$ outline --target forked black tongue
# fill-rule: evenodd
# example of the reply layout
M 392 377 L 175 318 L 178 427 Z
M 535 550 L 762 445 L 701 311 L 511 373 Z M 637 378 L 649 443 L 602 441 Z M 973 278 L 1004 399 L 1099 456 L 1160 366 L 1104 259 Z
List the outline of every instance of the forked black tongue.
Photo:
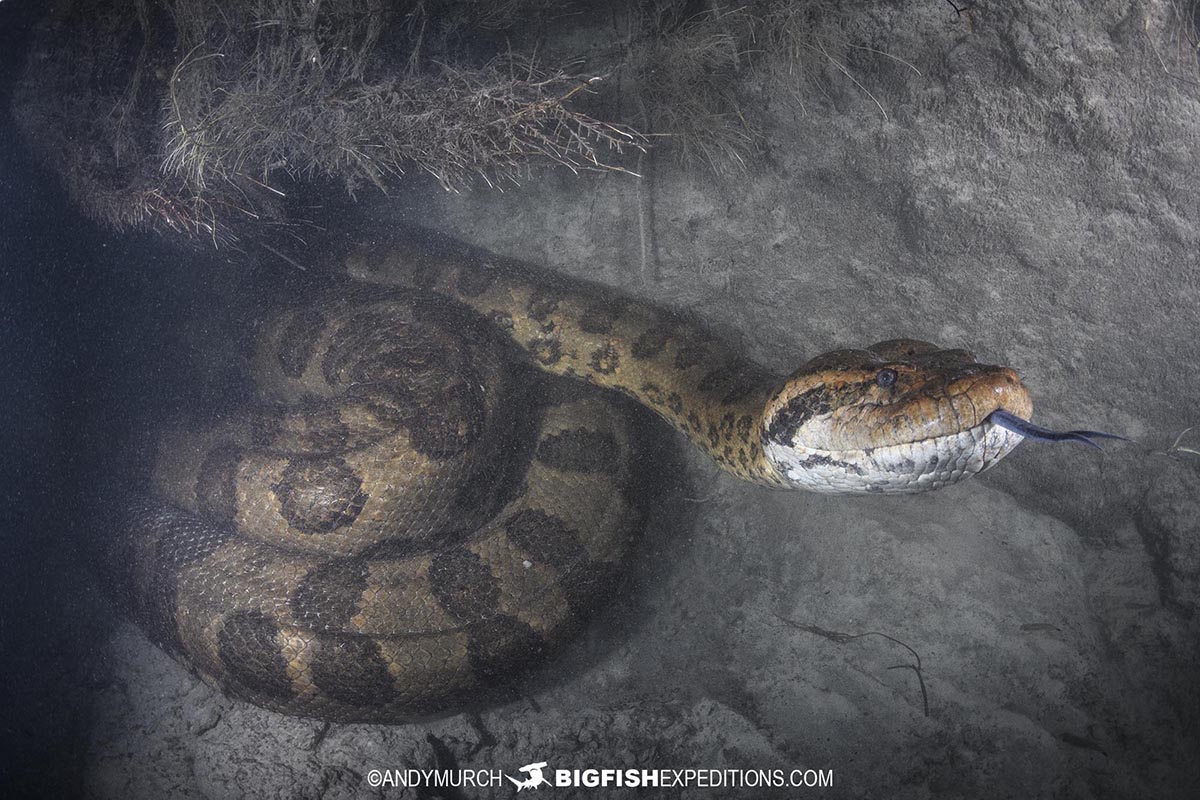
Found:
M 1127 441 L 1132 441 L 1125 437 L 1109 433 L 1089 430 L 1055 431 L 1037 425 L 1002 409 L 998 409 L 990 414 L 988 418 L 992 423 L 1004 429 L 1030 439 L 1049 442 L 1076 441 L 1103 450 L 1102 446 L 1093 439 L 1100 438 Z

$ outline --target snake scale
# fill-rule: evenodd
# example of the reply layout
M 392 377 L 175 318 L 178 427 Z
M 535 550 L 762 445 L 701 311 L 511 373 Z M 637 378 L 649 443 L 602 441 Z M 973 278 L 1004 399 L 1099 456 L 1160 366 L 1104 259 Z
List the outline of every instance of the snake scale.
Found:
M 348 246 L 336 254 L 353 280 L 263 326 L 251 358 L 259 399 L 237 413 L 206 424 L 180 422 L 159 436 L 149 489 L 127 500 L 108 556 L 132 613 L 154 641 L 224 693 L 280 712 L 341 721 L 397 722 L 441 714 L 510 694 L 519 679 L 567 640 L 612 587 L 644 516 L 636 496 L 639 433 L 618 393 L 656 412 L 732 474 L 759 484 L 844 494 L 913 492 L 934 489 L 989 468 L 1021 439 L 986 419 L 997 408 L 1028 418 L 1030 396 L 1012 369 L 979 364 L 970 353 L 905 339 L 823 354 L 786 378 L 769 373 L 679 315 L 606 289 L 558 278 L 428 232 L 411 232 L 400 242 L 378 247 Z

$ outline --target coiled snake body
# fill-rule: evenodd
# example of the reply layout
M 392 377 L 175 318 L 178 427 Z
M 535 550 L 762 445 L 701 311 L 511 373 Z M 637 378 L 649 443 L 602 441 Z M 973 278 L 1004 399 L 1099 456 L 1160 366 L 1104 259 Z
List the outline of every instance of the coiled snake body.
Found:
M 996 408 L 1029 417 L 1030 397 L 1012 370 L 978 364 L 970 354 L 905 339 L 824 354 L 787 379 L 768 374 L 695 326 L 659 308 L 588 286 L 557 280 L 429 233 L 389 249 L 351 248 L 343 260 L 360 283 L 266 326 L 254 356 L 261 403 L 232 418 L 202 427 L 182 425 L 161 436 L 149 495 L 131 501 L 109 554 L 135 616 L 156 642 L 228 694 L 286 713 L 336 720 L 394 722 L 451 711 L 511 689 L 517 679 L 569 638 L 614 580 L 641 518 L 632 490 L 637 433 L 612 393 L 588 389 L 586 384 L 623 393 L 658 413 L 729 472 L 756 483 L 837 493 L 913 492 L 936 488 L 990 467 L 1021 439 L 986 420 Z

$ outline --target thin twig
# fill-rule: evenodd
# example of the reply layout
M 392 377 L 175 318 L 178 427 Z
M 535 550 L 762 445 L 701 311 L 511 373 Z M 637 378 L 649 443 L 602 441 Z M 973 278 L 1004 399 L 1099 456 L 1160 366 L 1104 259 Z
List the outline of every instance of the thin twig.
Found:
M 293 259 L 271 246 L 259 240 L 258 245 L 302 271 L 307 271 L 307 268 Z
M 915 666 L 905 664 L 889 666 L 887 670 L 903 668 L 910 669 L 916 674 L 922 696 L 924 716 L 929 717 L 929 707 L 927 689 L 923 678 L 921 657 L 910 645 L 885 633 L 873 631 L 857 634 L 851 634 L 827 630 L 814 625 L 805 625 L 776 614 L 776 618 L 790 626 L 821 637 L 840 644 L 871 636 L 878 636 L 901 646 L 910 652 L 916 661 Z

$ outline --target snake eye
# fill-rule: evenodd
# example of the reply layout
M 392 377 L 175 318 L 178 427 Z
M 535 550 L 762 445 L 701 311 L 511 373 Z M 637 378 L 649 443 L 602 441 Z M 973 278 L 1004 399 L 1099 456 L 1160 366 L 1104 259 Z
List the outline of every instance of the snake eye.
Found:
M 876 380 L 877 385 L 883 388 L 889 388 L 895 385 L 898 377 L 897 372 L 890 368 L 884 368 L 877 373 Z

